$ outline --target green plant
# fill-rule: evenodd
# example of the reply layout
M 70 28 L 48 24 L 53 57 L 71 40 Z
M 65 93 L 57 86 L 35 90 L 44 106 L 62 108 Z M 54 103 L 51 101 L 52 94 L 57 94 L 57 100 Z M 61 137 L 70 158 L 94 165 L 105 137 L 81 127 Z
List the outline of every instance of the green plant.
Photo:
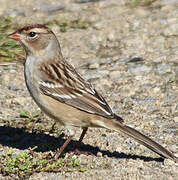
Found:
M 0 62 L 4 62 L 8 61 L 17 60 L 15 59 L 19 57 L 17 56 L 22 50 L 19 44 L 16 42 L 8 38 L 7 35 L 10 33 L 8 32 L 13 32 L 15 28 L 15 26 L 16 25 L 12 24 L 12 18 L 10 17 L 0 17 Z
M 40 115 L 41 111 L 39 110 L 34 111 L 36 112 L 31 113 L 28 111 L 24 110 L 20 110 L 19 113 L 20 118 L 28 119 L 28 120 L 32 121 L 32 122 L 36 120 L 36 118 Z
M 127 3 L 127 4 L 132 7 L 143 6 L 149 6 L 154 2 L 157 0 L 132 0 Z

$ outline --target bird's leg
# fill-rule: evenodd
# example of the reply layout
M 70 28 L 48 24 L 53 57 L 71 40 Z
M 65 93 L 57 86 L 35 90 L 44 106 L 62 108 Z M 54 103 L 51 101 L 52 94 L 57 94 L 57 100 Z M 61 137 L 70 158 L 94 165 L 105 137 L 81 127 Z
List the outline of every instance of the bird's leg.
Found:
M 55 159 L 59 159 L 58 158 L 65 148 L 69 143 L 71 140 L 73 136 L 69 136 L 68 138 L 60 148 L 58 152 L 56 153 L 55 158 Z
M 85 155 L 89 154 L 87 152 L 83 152 L 79 150 L 80 144 L 82 141 L 88 129 L 87 127 L 84 127 L 81 135 L 78 142 L 77 143 L 74 149 L 75 150 L 70 151 L 73 152 L 75 154 L 87 154 Z M 73 136 L 69 136 L 67 140 L 65 142 L 60 148 L 58 152 L 56 153 L 55 158 L 55 159 L 59 159 L 58 158 L 65 148 L 69 143 L 71 140 Z
M 74 151 L 78 149 L 79 149 L 81 143 L 88 129 L 87 127 L 84 127 L 81 135 L 78 141 L 74 150 Z
M 73 151 L 75 154 L 83 154 L 87 155 L 90 153 L 80 151 L 79 148 L 82 141 L 88 129 L 87 127 L 84 127 L 81 135 L 78 142 L 77 143 Z

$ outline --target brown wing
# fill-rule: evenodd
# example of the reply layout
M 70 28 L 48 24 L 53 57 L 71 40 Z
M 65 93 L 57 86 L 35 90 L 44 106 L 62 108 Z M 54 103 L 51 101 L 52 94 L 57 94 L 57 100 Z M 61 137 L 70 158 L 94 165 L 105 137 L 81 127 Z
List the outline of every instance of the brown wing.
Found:
M 77 73 L 73 67 L 66 62 L 62 62 L 50 63 L 50 61 L 47 63 L 42 66 L 41 65 L 40 71 L 41 71 L 43 75 L 41 81 L 39 82 L 39 86 L 42 93 L 53 98 L 83 111 L 85 111 L 89 113 L 97 114 L 102 116 L 110 118 L 114 118 L 116 116 L 115 115 L 112 111 L 109 106 L 101 95 L 93 88 L 91 84 L 87 82 Z

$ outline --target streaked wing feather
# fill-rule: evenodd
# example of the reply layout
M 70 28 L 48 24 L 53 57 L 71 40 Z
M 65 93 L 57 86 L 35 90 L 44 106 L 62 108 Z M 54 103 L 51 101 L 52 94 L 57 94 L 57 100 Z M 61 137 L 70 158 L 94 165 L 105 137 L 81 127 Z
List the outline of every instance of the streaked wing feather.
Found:
M 67 62 L 54 62 L 50 63 L 50 60 L 47 64 L 43 64 L 43 68 L 40 68 L 41 73 L 43 74 L 41 83 L 39 81 L 39 85 L 41 92 L 59 101 L 67 104 L 83 111 L 85 111 L 89 113 L 97 114 L 105 117 L 114 118 L 115 116 L 111 110 L 109 106 L 101 95 L 99 95 L 95 89 L 79 75 L 71 65 L 67 64 Z

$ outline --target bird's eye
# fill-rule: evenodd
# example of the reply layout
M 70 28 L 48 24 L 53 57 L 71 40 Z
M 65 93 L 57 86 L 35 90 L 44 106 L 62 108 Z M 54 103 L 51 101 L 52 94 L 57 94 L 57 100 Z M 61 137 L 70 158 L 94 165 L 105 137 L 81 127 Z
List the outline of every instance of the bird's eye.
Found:
M 31 37 L 35 37 L 36 35 L 36 33 L 32 31 L 32 32 L 29 33 L 30 38 Z

